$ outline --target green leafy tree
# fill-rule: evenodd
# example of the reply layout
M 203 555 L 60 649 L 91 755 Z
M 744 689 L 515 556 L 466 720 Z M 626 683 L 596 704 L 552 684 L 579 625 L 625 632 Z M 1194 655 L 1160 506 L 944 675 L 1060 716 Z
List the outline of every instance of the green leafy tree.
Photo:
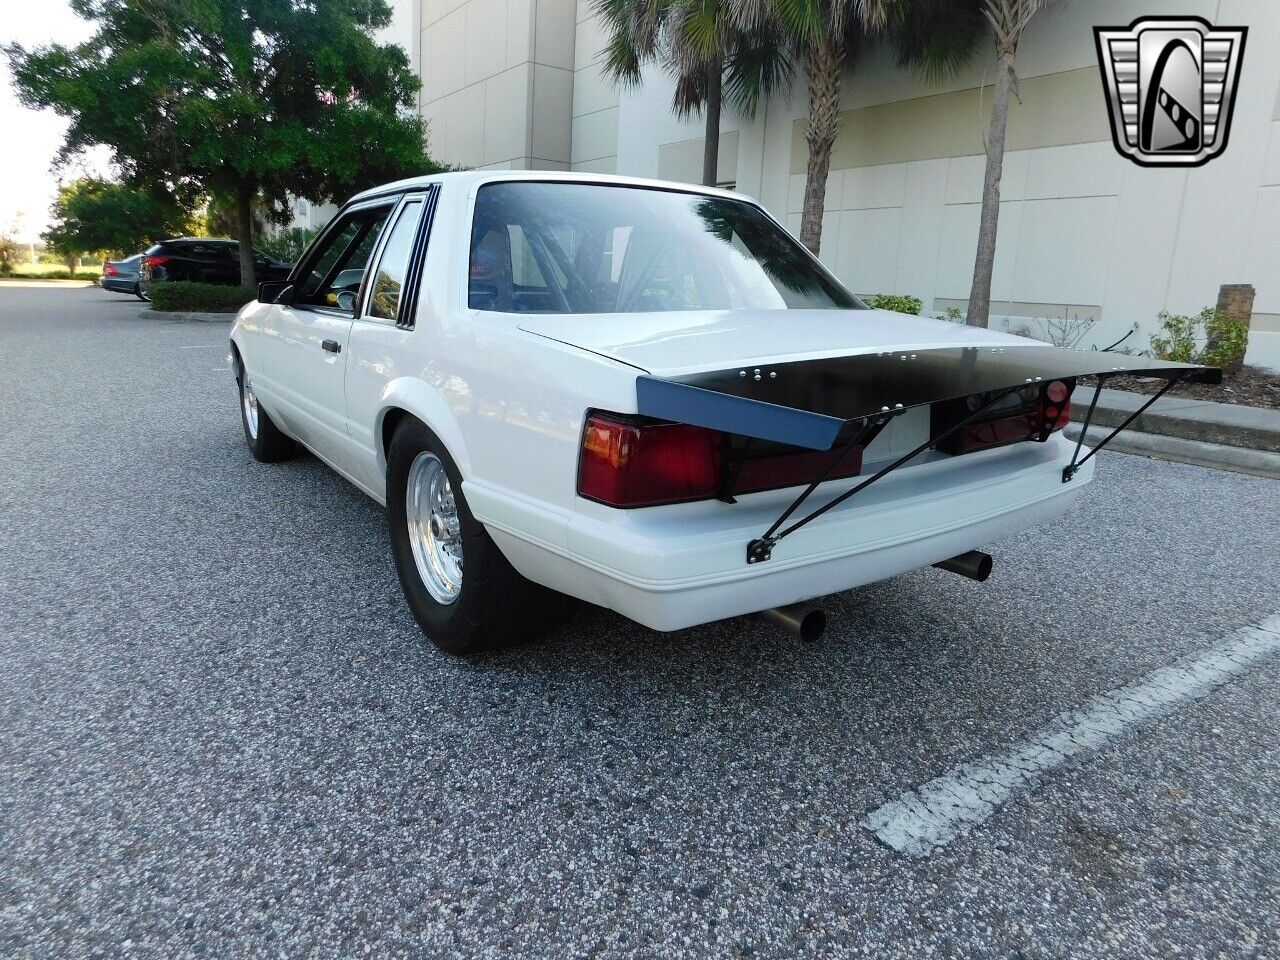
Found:
M 371 33 L 390 24 L 391 10 L 386 0 L 71 0 L 72 9 L 98 26 L 94 37 L 77 47 L 7 48 L 19 97 L 28 107 L 52 109 L 71 120 L 62 160 L 96 144 L 109 146 L 127 181 L 159 188 L 193 206 L 200 195 L 234 202 L 243 284 L 253 285 L 253 212 L 255 201 L 276 212 L 284 209 L 289 194 L 332 201 L 379 182 L 441 169 L 425 155 L 422 122 L 411 110 L 418 84 L 401 47 L 379 44 Z
M 263 238 L 259 248 L 269 255 L 284 262 L 291 263 L 297 262 L 321 231 L 317 228 L 294 227 L 281 230 Z
M 608 33 L 603 56 L 605 71 L 615 82 L 630 86 L 639 84 L 644 63 L 659 63 L 675 81 L 672 109 L 683 119 L 702 111 L 705 125 L 702 182 L 710 187 L 717 184 L 721 117 L 725 100 L 750 117 L 761 98 L 790 79 L 791 64 L 774 24 L 765 18 L 749 24 L 735 7 L 737 0 L 597 0 L 596 9 Z
M 7 276 L 11 274 L 14 266 L 20 255 L 20 246 L 17 240 L 18 224 L 12 221 L 9 225 L 0 230 L 0 276 Z
M 65 262 L 71 257 L 98 252 L 127 255 L 144 249 L 155 241 L 187 232 L 190 216 L 168 197 L 160 197 L 132 186 L 90 177 L 60 186 L 51 213 L 51 228 L 42 236 L 50 249 L 58 253 Z

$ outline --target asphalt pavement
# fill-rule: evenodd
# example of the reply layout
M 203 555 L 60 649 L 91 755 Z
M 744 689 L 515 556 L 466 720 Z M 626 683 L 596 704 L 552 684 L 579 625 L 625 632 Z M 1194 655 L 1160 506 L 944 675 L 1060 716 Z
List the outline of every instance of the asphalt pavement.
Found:
M 226 354 L 227 324 L 143 318 L 138 301 L 98 289 L 0 286 L 0 957 L 1006 957 L 1277 957 L 1280 942 L 1280 657 L 1262 656 L 1225 683 L 1092 751 L 1069 757 L 978 825 L 922 858 L 887 847 L 863 823 L 870 812 L 967 762 L 1002 753 L 1083 703 L 1209 648 L 1280 609 L 1280 481 L 1104 452 L 1085 500 L 1056 524 L 991 545 L 997 572 L 982 585 L 931 568 L 830 598 L 828 636 L 805 646 L 755 617 L 662 635 L 590 607 L 544 642 L 473 665 L 446 658 L 422 639 L 398 592 L 381 509 L 312 458 L 260 466 L 245 451 Z

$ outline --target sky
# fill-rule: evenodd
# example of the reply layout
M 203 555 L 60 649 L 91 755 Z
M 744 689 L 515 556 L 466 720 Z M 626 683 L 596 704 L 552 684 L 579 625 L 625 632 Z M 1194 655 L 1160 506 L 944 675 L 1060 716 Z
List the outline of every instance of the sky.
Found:
M 37 112 L 22 108 L 12 87 L 12 77 L 6 57 L 0 54 L 0 130 L 4 131 L 5 145 L 0 147 L 0 229 L 5 229 L 19 219 L 18 239 L 24 242 L 34 241 L 48 225 L 49 209 L 56 194 L 58 178 L 50 169 L 54 156 L 64 140 L 67 122 L 50 111 Z M 51 42 L 73 45 L 88 38 L 92 32 L 90 25 L 73 14 L 66 0 L 40 0 L 34 3 L 19 3 L 15 0 L 3 0 L 4 13 L 0 18 L 0 46 L 16 42 L 27 48 Z M 107 152 L 98 150 L 78 169 L 68 169 L 61 175 L 66 179 L 82 173 L 105 174 L 109 169 Z

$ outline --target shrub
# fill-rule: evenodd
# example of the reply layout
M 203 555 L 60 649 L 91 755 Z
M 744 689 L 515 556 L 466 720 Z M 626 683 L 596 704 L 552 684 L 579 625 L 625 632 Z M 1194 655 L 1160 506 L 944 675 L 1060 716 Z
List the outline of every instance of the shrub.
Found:
M 908 295 L 874 294 L 866 300 L 868 305 L 874 308 L 908 314 L 919 315 L 922 308 L 922 300 Z
M 1173 314 L 1163 310 L 1158 316 L 1162 333 L 1150 338 L 1150 352 L 1158 359 L 1223 367 L 1229 366 L 1240 359 L 1247 348 L 1249 327 L 1247 323 L 1233 318 L 1213 307 L 1206 307 L 1195 317 Z
M 165 311 L 234 313 L 256 297 L 253 290 L 236 286 L 174 281 L 154 284 L 147 289 L 154 310 Z

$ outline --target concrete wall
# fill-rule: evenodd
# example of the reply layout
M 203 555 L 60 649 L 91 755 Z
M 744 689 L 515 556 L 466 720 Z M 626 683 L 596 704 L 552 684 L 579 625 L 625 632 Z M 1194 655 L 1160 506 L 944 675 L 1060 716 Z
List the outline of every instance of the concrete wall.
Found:
M 434 157 L 471 168 L 568 169 L 574 72 L 575 0 L 421 0 L 422 109 Z

